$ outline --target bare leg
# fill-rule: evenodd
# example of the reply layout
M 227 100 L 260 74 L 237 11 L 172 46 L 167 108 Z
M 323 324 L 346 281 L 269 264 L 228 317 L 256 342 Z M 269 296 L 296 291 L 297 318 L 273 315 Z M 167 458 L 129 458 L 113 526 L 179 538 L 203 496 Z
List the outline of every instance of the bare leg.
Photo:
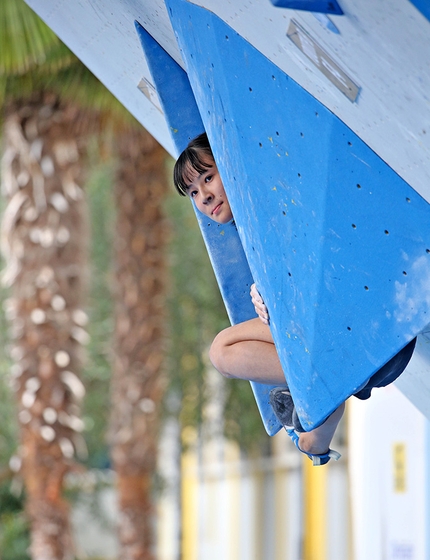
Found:
M 215 368 L 226 377 L 242 379 L 281 386 L 287 384 L 273 341 L 269 327 L 257 318 L 227 328 L 217 335 L 210 349 L 210 358 Z
M 210 358 L 215 368 L 226 377 L 242 379 L 280 386 L 286 385 L 286 380 L 274 344 L 269 327 L 257 318 L 227 328 L 216 336 L 210 350 Z M 322 454 L 328 451 L 332 437 L 343 414 L 345 406 L 343 403 L 321 426 L 309 432 L 300 433 L 299 442 L 300 449 L 312 454 Z
M 299 440 L 299 445 L 300 449 L 308 453 L 315 454 L 322 454 L 327 452 L 330 446 L 330 444 L 338 424 L 344 412 L 345 407 L 345 403 L 343 403 L 329 416 L 323 424 L 311 431 L 300 433 Z

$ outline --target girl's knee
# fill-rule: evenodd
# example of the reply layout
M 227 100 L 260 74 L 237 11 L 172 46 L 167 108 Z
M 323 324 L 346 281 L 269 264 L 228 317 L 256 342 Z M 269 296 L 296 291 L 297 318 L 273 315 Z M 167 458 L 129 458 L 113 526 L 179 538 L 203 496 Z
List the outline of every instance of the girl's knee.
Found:
M 209 351 L 209 357 L 212 364 L 222 375 L 228 378 L 232 377 L 228 371 L 228 360 L 227 356 L 229 347 L 227 334 L 228 328 L 218 334 L 213 341 Z

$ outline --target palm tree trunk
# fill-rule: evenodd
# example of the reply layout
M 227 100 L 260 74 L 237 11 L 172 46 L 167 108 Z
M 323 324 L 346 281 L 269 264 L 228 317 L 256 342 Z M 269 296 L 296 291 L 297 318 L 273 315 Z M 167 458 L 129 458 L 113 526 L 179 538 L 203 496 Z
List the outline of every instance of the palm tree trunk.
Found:
M 86 343 L 85 314 L 81 309 L 86 272 L 87 222 L 85 201 L 81 187 L 81 149 L 75 134 L 77 112 L 71 106 L 63 107 L 53 95 L 37 94 L 30 100 L 15 104 L 9 108 L 4 130 L 5 148 L 3 160 L 3 188 L 8 200 L 2 223 L 2 247 L 7 266 L 3 276 L 4 283 L 11 287 L 11 297 L 7 302 L 6 310 L 11 322 L 12 336 L 11 355 L 15 363 L 12 372 L 13 384 L 16 392 L 21 433 L 21 448 L 14 464 L 21 462 L 21 471 L 27 494 L 26 507 L 31 529 L 31 555 L 34 560 L 67 560 L 74 557 L 68 505 L 63 496 L 63 478 L 73 467 L 76 450 L 82 447 L 82 421 L 79 414 L 79 402 L 85 392 L 79 377 L 82 359 L 82 343 Z
M 165 225 L 162 218 L 161 206 L 166 191 L 165 152 L 145 130 L 141 129 L 123 135 L 117 139 L 120 161 L 115 195 L 117 210 L 116 243 L 116 279 L 115 360 L 112 384 L 112 416 L 111 431 L 112 459 L 117 476 L 120 514 L 119 522 L 120 560 L 153 560 L 153 507 L 151 493 L 151 485 L 156 463 L 156 457 L 159 405 L 163 390 L 161 369 L 163 360 L 164 252 L 166 237 Z

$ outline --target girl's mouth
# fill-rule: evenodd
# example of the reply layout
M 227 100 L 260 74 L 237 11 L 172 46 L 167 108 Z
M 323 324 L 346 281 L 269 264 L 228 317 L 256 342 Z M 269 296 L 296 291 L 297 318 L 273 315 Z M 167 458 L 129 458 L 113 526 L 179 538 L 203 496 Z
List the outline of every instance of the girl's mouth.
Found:
M 218 204 L 213 210 L 211 214 L 213 215 L 217 215 L 223 203 L 222 202 Z

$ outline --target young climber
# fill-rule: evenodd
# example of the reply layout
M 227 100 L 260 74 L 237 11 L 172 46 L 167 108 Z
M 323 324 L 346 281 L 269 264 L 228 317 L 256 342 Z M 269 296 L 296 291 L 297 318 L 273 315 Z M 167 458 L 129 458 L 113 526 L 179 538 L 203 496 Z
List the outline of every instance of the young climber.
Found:
M 276 415 L 299 450 L 309 456 L 316 465 L 326 463 L 332 458 L 338 459 L 340 455 L 330 449 L 330 443 L 344 411 L 345 404 L 340 405 L 320 426 L 309 432 L 304 431 L 297 416 L 270 330 L 268 311 L 254 283 L 251 289 L 251 297 L 258 317 L 227 328 L 217 335 L 210 348 L 210 359 L 216 369 L 226 377 L 242 379 L 278 386 L 270 392 L 270 401 Z M 181 154 L 174 167 L 174 183 L 180 195 L 191 197 L 199 211 L 216 222 L 225 224 L 233 220 L 233 214 L 205 132 L 193 140 Z M 410 359 L 415 345 L 415 339 L 404 349 L 377 372 L 365 386 L 355 395 L 359 398 L 368 398 L 373 387 L 385 386 L 393 381 L 402 373 Z

